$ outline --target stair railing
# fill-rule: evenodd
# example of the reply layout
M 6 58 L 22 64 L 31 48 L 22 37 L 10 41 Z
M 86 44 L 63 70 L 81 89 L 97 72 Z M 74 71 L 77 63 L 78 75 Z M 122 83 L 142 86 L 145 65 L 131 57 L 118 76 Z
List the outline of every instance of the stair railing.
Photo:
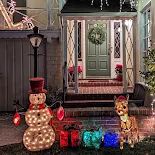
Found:
M 67 80 L 66 82 L 67 78 L 66 78 L 68 73 L 67 70 L 67 63 L 65 60 L 63 68 L 63 91 L 62 96 L 63 94 L 62 100 L 63 98 L 63 103 L 62 104 L 64 105 L 65 98 L 67 90 Z

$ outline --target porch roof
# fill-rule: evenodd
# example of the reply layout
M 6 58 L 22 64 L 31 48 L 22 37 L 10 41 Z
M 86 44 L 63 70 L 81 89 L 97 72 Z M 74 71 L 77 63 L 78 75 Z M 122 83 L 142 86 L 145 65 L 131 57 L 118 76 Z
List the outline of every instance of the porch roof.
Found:
M 100 7 L 101 0 L 94 0 L 94 4 L 92 6 L 91 3 L 92 0 L 68 0 L 61 11 L 62 17 L 63 15 L 64 14 L 69 13 L 73 15 L 74 13 L 78 14 L 76 13 L 85 13 L 89 14 L 88 13 L 94 15 L 91 13 L 99 13 L 97 14 L 101 13 L 102 14 L 104 12 L 120 12 L 120 0 L 108 0 L 109 4 L 109 6 L 106 5 L 105 1 L 103 1 L 103 4 L 102 11 Z M 137 10 L 135 9 L 131 10 L 131 7 L 128 1 L 127 3 L 125 3 L 122 7 L 122 12 L 136 12 Z
M 3 38 L 27 38 L 27 35 L 33 33 L 33 31 L 31 30 L 0 30 L 0 39 Z M 61 31 L 59 30 L 51 30 L 53 31 L 49 30 L 40 30 L 40 34 L 44 35 L 44 38 L 61 38 Z

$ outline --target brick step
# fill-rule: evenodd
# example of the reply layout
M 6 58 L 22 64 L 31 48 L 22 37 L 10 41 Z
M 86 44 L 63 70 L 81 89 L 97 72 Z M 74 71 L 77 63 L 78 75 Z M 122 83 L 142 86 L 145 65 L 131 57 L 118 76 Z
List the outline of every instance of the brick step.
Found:
M 76 117 L 75 118 L 79 117 L 80 120 L 81 118 L 82 117 L 87 117 L 91 119 L 91 117 L 95 117 L 95 118 L 99 117 L 108 116 L 118 116 L 115 111 L 114 107 L 84 107 L 82 108 L 65 108 L 65 116 L 68 117 L 72 118 Z M 130 104 L 129 107 L 129 115 L 135 115 L 144 116 L 148 116 L 152 115 L 152 112 L 151 108 L 141 107 L 132 107 Z
M 64 108 L 79 108 L 94 107 L 114 107 L 114 100 L 77 100 L 79 101 L 75 100 L 73 101 L 65 101 L 63 105 Z
M 114 96 L 119 97 L 121 95 L 127 96 L 125 95 L 127 94 L 66 94 L 66 96 L 65 101 L 69 101 L 78 100 L 76 101 L 85 100 L 114 100 Z M 129 98 L 132 99 L 133 98 L 133 94 L 131 93 L 127 93 L 129 94 Z
M 65 101 L 63 105 L 64 108 L 80 108 L 95 107 L 114 107 L 114 100 L 74 100 L 70 101 Z M 141 103 L 139 103 L 133 100 L 129 100 L 129 106 L 136 107 L 140 107 L 141 105 Z
M 92 80 L 88 81 L 82 80 L 83 81 L 79 81 L 79 87 L 87 87 L 102 86 L 123 86 L 123 82 L 122 82 L 115 80 Z M 72 87 L 74 86 L 74 82 L 72 83 L 70 83 L 69 86 Z

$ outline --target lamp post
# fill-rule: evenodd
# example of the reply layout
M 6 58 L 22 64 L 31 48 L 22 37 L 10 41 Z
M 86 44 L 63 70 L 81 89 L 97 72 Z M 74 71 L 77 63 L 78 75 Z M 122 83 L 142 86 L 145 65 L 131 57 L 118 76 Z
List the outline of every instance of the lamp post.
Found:
M 40 45 L 44 37 L 44 35 L 39 34 L 39 30 L 38 27 L 35 26 L 33 29 L 33 33 L 26 36 L 29 38 L 29 39 L 34 50 L 34 55 L 33 53 L 34 59 L 34 77 L 37 77 L 37 59 L 38 53 L 37 55 L 38 48 Z

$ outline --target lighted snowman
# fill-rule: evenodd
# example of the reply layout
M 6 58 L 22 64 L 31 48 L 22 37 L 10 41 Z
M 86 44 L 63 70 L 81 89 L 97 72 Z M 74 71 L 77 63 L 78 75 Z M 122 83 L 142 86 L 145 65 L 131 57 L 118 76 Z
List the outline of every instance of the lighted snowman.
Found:
M 45 93 L 47 92 L 44 88 L 43 90 L 44 82 L 44 78 L 31 78 L 30 81 L 31 91 L 30 89 L 28 93 L 30 94 L 29 98 L 30 102 L 30 105 L 28 110 L 25 115 L 25 119 L 28 126 L 29 126 L 27 130 L 25 132 L 23 138 L 23 142 L 26 148 L 31 151 L 38 151 L 50 148 L 53 144 L 55 140 L 55 134 L 53 129 L 49 124 L 52 115 L 52 111 L 49 107 L 48 109 L 45 103 L 46 97 Z

